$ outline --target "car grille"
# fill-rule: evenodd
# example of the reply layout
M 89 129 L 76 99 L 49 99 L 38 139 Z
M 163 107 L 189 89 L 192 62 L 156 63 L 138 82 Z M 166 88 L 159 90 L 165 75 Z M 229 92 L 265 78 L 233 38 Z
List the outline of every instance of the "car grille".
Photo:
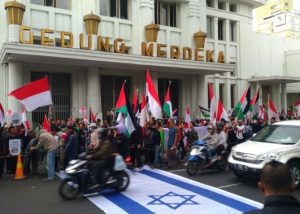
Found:
M 263 162 L 263 160 L 258 160 L 254 159 L 252 160 L 240 158 L 233 155 L 234 156 L 232 156 L 234 160 L 243 162 L 248 163 L 255 164 L 259 164 Z

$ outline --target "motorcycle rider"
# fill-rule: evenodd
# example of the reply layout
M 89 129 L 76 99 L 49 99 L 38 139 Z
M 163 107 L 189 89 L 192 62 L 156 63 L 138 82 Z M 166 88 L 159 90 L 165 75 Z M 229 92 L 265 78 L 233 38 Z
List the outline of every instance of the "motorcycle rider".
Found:
M 212 157 L 216 154 L 216 149 L 220 142 L 219 136 L 217 132 L 216 133 L 216 128 L 213 124 L 209 124 L 207 129 L 208 131 L 208 132 L 201 140 L 205 141 L 207 144 L 208 162 L 209 162 L 208 166 L 209 164 L 210 166 Z
M 105 179 L 107 179 L 103 174 L 103 168 L 108 165 L 112 157 L 112 143 L 107 139 L 106 134 L 106 129 L 102 128 L 97 128 L 99 129 L 94 130 L 92 134 L 91 135 L 91 142 L 89 146 L 88 147 L 86 159 L 90 161 L 91 170 L 92 174 L 92 180 L 95 184 L 95 186 L 102 185 L 105 181 Z

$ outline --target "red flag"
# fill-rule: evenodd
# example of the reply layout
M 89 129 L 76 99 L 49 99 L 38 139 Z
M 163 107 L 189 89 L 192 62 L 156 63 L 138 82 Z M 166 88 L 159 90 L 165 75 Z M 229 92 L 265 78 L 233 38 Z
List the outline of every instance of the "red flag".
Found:
M 138 110 L 138 102 L 139 104 L 138 99 L 138 90 L 137 88 L 134 92 L 132 103 L 133 107 L 133 113 L 136 113 Z
M 90 123 L 96 123 L 96 117 L 93 112 L 90 106 L 90 118 L 89 116 Z
M 276 122 L 277 121 L 281 120 L 279 119 L 279 115 L 275 106 L 270 97 L 270 95 L 268 95 L 268 115 L 269 123 L 271 119 L 274 118 L 275 118 Z
M 161 119 L 162 117 L 162 110 L 159 98 L 153 82 L 151 78 L 149 69 L 147 69 L 146 80 L 146 96 L 148 97 L 148 101 L 149 111 L 150 111 L 152 116 L 157 119 Z
M 0 121 L 1 125 L 0 123 L 1 126 L 0 127 L 4 125 L 5 119 L 5 115 L 4 110 L 1 103 L 0 104 Z
M 45 113 L 44 115 L 44 119 L 42 125 L 42 129 L 48 132 L 51 132 L 50 126 L 50 122 L 49 122 L 47 117 Z
M 44 77 L 44 78 L 31 82 L 9 93 L 9 96 L 13 96 L 17 99 L 23 104 L 27 111 L 32 111 L 38 108 L 43 106 L 52 105 L 52 99 L 49 85 L 48 81 L 48 77 Z

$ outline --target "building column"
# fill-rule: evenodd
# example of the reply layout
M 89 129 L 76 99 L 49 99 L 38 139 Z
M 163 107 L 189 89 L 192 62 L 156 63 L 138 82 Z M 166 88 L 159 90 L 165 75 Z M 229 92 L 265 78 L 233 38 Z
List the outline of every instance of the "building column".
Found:
M 214 85 L 213 83 L 214 95 L 215 99 L 218 101 L 220 96 L 219 91 L 220 91 L 219 89 L 220 85 L 219 87 L 220 84 L 219 79 L 219 74 L 216 74 L 214 78 Z
M 280 100 L 281 102 L 280 89 L 280 84 L 275 84 L 277 85 L 272 85 L 271 99 L 273 102 L 278 112 L 281 112 L 282 108 L 281 110 L 281 104 Z
M 197 99 L 198 93 L 197 86 L 197 80 L 196 76 L 192 76 L 192 82 L 191 86 L 192 90 L 190 91 L 192 91 L 191 96 L 191 107 L 190 105 L 191 114 L 192 118 L 195 118 L 197 115 L 199 102 L 198 104 Z
M 287 92 L 286 87 L 287 89 L 286 83 L 281 83 L 281 101 L 282 107 L 286 113 L 288 108 L 287 103 Z
M 14 90 L 22 86 L 22 64 L 17 62 L 12 62 L 10 61 L 8 65 L 8 88 L 9 93 Z M 8 99 L 8 109 L 12 111 L 13 112 L 21 112 L 21 103 L 15 98 L 11 96 L 9 96 Z
M 226 78 L 225 89 L 225 93 L 224 106 L 227 111 L 231 109 L 231 88 L 230 73 L 226 73 Z
M 208 85 L 206 80 L 206 76 L 204 75 L 198 75 L 198 90 L 198 95 L 197 100 L 199 101 L 196 103 L 205 108 L 208 108 Z
M 99 112 L 100 112 L 100 100 L 101 102 L 100 95 L 100 86 L 99 73 L 98 68 L 94 67 L 91 67 L 87 68 L 87 108 L 91 107 L 94 113 Z

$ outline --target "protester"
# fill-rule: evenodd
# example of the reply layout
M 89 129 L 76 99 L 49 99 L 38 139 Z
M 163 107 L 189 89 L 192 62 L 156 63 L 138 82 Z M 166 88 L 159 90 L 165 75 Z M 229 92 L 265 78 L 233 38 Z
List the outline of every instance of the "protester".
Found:
M 300 214 L 300 202 L 293 196 L 291 194 L 295 189 L 295 184 L 290 172 L 288 165 L 278 162 L 273 160 L 265 165 L 262 170 L 260 180 L 258 184 L 260 191 L 264 194 L 266 198 L 264 204 L 264 209 L 247 212 L 247 214 L 281 214 L 285 213 L 290 214 Z
M 189 125 L 189 129 L 188 130 L 185 134 L 186 138 L 187 136 L 187 140 L 189 147 L 189 151 L 190 149 L 192 144 L 196 142 L 195 141 L 199 140 L 198 139 L 198 134 L 194 128 L 195 127 L 195 123 L 193 122 L 192 121 Z
M 68 164 L 71 160 L 75 159 L 78 153 L 77 154 L 76 136 L 75 132 L 74 131 L 74 127 L 72 125 L 68 125 L 70 126 L 67 126 L 67 133 L 66 131 L 67 136 L 65 148 L 64 153 L 64 168 L 66 168 Z
M 37 170 L 38 166 L 39 155 L 37 150 L 31 149 L 32 148 L 36 147 L 38 143 L 38 137 L 36 137 L 33 131 L 31 131 L 27 134 L 31 137 L 31 139 L 25 150 L 24 164 L 23 169 L 24 169 L 24 173 L 27 177 L 30 173 L 34 176 L 38 175 L 37 174 Z
M 37 149 L 43 151 L 45 151 L 47 154 L 47 164 L 48 176 L 47 180 L 51 181 L 52 180 L 55 178 L 55 160 L 56 156 L 59 146 L 59 144 L 55 138 L 52 134 L 47 132 L 43 132 L 39 137 L 39 141 L 36 147 L 31 147 L 31 150 L 35 150 Z
M 154 150 L 155 146 L 153 142 L 153 133 L 149 127 L 152 124 L 148 124 L 145 128 L 144 126 L 144 136 L 143 138 L 144 142 L 144 146 L 145 164 L 153 165 L 152 164 L 154 163 L 155 155 Z
M 131 161 L 133 165 L 133 167 L 135 167 L 138 169 L 142 167 L 141 154 L 141 150 L 143 142 L 143 137 L 142 128 L 143 127 L 139 126 L 131 133 L 130 140 L 130 151 Z
M 241 143 L 245 141 L 244 136 L 245 130 L 245 126 L 243 120 L 239 120 L 237 125 L 236 128 L 236 133 L 237 143 Z
M 168 169 L 170 169 L 177 163 L 178 166 L 180 166 L 180 161 L 178 157 L 177 142 L 177 131 L 176 129 L 174 120 L 170 119 L 169 122 L 169 134 L 167 146 L 167 159 Z
M 155 154 L 154 167 L 161 167 L 161 136 L 160 131 L 159 131 L 161 127 L 159 123 L 160 122 L 156 122 L 154 127 L 152 128 L 150 128 L 153 133 L 152 139 L 154 146 Z

